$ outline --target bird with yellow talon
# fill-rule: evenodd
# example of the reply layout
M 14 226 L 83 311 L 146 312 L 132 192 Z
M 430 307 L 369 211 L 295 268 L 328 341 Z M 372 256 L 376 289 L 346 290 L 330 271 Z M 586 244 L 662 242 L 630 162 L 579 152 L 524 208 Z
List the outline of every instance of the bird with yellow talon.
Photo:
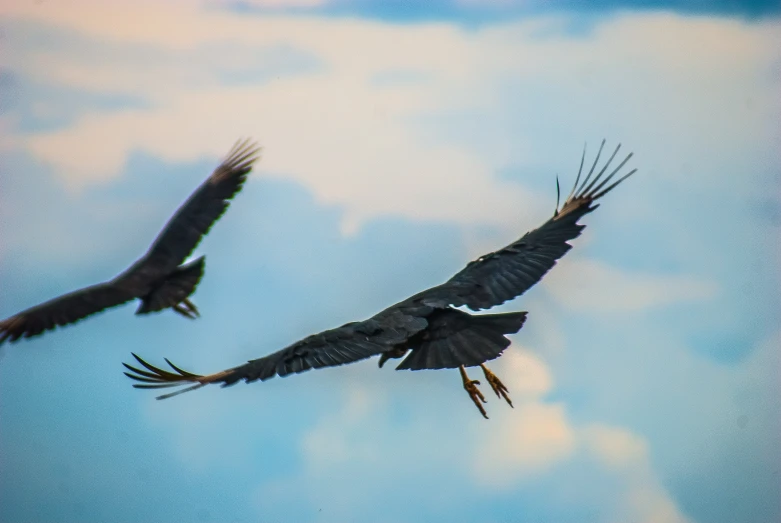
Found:
M 133 353 L 140 367 L 126 364 L 127 376 L 138 382 L 133 387 L 156 389 L 181 386 L 185 388 L 157 397 L 164 399 L 214 383 L 229 386 L 241 381 L 249 383 L 302 372 L 312 369 L 345 365 L 378 355 L 380 368 L 389 359 L 403 358 L 396 370 L 459 369 L 463 387 L 482 415 L 488 418 L 485 408 L 486 399 L 478 387 L 480 382 L 469 377 L 466 367 L 481 367 L 486 381 L 498 398 L 502 398 L 512 407 L 508 389 L 485 363 L 499 357 L 511 343 L 507 336 L 519 332 L 527 318 L 527 312 L 511 312 L 492 314 L 474 314 L 458 309 L 463 306 L 475 312 L 495 307 L 521 295 L 537 283 L 572 248 L 568 242 L 578 237 L 584 228 L 578 221 L 600 205 L 595 203 L 634 173 L 636 169 L 620 174 L 632 155 L 628 155 L 606 175 L 620 148 L 619 144 L 599 171 L 595 174 L 605 143 L 604 139 L 593 163 L 581 183 L 585 157 L 585 148 L 572 190 L 560 210 L 557 203 L 553 216 L 540 226 L 503 248 L 475 259 L 449 280 L 393 305 L 364 321 L 354 322 L 307 337 L 279 351 L 214 374 L 199 375 L 184 371 L 167 360 L 170 371 L 152 365 Z

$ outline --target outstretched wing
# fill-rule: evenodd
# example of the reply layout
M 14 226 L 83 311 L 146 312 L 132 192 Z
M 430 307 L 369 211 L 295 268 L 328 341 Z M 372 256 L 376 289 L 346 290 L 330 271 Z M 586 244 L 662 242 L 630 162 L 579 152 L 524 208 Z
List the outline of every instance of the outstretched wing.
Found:
M 220 383 L 225 387 L 242 380 L 248 383 L 259 380 L 264 381 L 276 376 L 281 377 L 315 368 L 338 366 L 359 361 L 384 352 L 427 327 L 427 320 L 419 315 L 420 309 L 407 309 L 403 306 L 394 306 L 365 321 L 352 323 L 310 336 L 280 351 L 227 370 L 206 376 L 198 375 L 184 371 L 165 359 L 174 372 L 167 371 L 149 364 L 133 353 L 133 357 L 145 368 L 139 368 L 123 363 L 129 371 L 125 375 L 142 383 L 133 385 L 137 388 L 164 388 L 193 383 L 190 387 L 157 398 L 163 399 L 198 388 L 210 383 Z
M 26 338 L 38 335 L 57 326 L 62 326 L 73 323 L 105 309 L 125 303 L 135 298 L 134 294 L 109 282 L 84 288 L 79 290 L 59 297 L 21 312 L 0 322 L 0 345 L 8 338 L 12 343 L 22 337 Z
M 127 376 L 142 383 L 133 385 L 138 388 L 165 388 L 191 383 L 190 387 L 157 398 L 164 399 L 214 382 L 228 386 L 242 380 L 249 382 L 301 372 L 310 369 L 355 362 L 393 349 L 428 327 L 427 316 L 433 307 L 458 306 L 465 305 L 474 310 L 490 308 L 522 294 L 540 280 L 571 247 L 567 242 L 579 236 L 584 226 L 577 223 L 580 218 L 598 207 L 595 202 L 636 171 L 632 170 L 611 184 L 611 181 L 633 155 L 629 154 L 611 173 L 602 177 L 619 150 L 620 144 L 600 172 L 591 179 L 604 146 L 604 140 L 592 167 L 579 187 L 585 153 L 572 191 L 562 207 L 545 224 L 504 248 L 475 260 L 444 284 L 427 290 L 385 310 L 367 321 L 350 324 L 309 337 L 281 351 L 230 369 L 206 376 L 186 372 L 166 360 L 174 372 L 167 371 L 151 365 L 134 355 L 145 370 L 125 364 Z
M 240 191 L 258 156 L 261 149 L 253 142 L 246 140 L 235 144 L 225 159 L 176 212 L 155 240 L 143 260 L 144 264 L 148 263 L 159 269 L 162 274 L 173 271 L 190 255 L 202 238 L 225 211 L 229 205 L 229 201 Z
M 573 189 L 561 209 L 556 209 L 553 216 L 540 227 L 527 233 L 521 238 L 500 250 L 485 255 L 470 263 L 446 283 L 419 294 L 428 303 L 457 306 L 465 305 L 473 310 L 487 309 L 501 304 L 522 294 L 538 282 L 572 247 L 568 242 L 580 235 L 585 225 L 578 224 L 578 220 L 598 207 L 597 201 L 636 171 L 632 170 L 610 183 L 632 156 L 632 152 L 615 168 L 607 176 L 603 176 L 620 149 L 619 145 L 599 172 L 592 178 L 605 143 L 604 139 L 592 166 L 579 188 L 585 155 L 584 149 L 579 171 Z

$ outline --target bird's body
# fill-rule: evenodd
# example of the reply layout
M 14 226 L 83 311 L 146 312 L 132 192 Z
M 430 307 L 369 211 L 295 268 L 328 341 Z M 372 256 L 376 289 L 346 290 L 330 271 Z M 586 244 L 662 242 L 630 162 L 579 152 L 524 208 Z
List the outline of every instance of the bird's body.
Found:
M 204 273 L 205 258 L 202 256 L 192 261 L 184 263 L 201 239 L 225 211 L 234 195 L 240 191 L 260 150 L 252 143 L 245 141 L 236 144 L 226 158 L 176 212 L 145 254 L 125 271 L 112 280 L 80 289 L 27 309 L 0 322 L 0 345 L 7 339 L 13 342 L 23 337 L 37 336 L 47 330 L 73 323 L 105 309 L 123 304 L 135 299 L 142 300 L 135 314 L 147 314 L 169 308 L 191 319 L 200 314 L 188 298 L 194 292 Z
M 609 185 L 611 180 L 632 156 L 631 154 L 607 176 L 603 175 L 617 153 L 617 148 L 600 172 L 591 179 L 602 151 L 601 146 L 597 158 L 582 184 L 578 187 L 583 164 L 570 196 L 547 222 L 504 248 L 478 258 L 446 282 L 426 290 L 389 307 L 366 320 L 351 323 L 307 337 L 279 351 L 230 369 L 206 376 L 186 372 L 166 360 L 174 372 L 164 370 L 149 364 L 134 354 L 143 369 L 127 365 L 126 375 L 142 383 L 133 385 L 139 388 L 164 388 L 190 383 L 195 385 L 158 398 L 165 398 L 212 383 L 220 383 L 225 386 L 241 381 L 250 382 L 302 372 L 308 369 L 343 365 L 378 355 L 380 367 L 389 359 L 405 357 L 396 368 L 412 370 L 459 368 L 465 388 L 482 414 L 487 417 L 480 401 L 485 401 L 477 386 L 478 382 L 469 379 L 464 367 L 481 366 L 488 382 L 496 394 L 503 397 L 512 405 L 505 386 L 484 364 L 500 355 L 511 344 L 506 335 L 517 333 L 525 322 L 527 313 L 473 314 L 457 309 L 464 306 L 474 311 L 495 307 L 522 294 L 538 282 L 572 246 L 567 242 L 579 236 L 584 227 L 577 220 L 599 207 L 595 202 L 636 171 L 631 171 Z

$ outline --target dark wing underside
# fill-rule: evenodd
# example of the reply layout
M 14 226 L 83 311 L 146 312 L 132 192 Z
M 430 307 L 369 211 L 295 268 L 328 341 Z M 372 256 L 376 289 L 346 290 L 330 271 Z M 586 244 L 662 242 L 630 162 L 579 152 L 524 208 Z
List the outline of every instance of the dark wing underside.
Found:
M 452 369 L 462 366 L 476 366 L 498 357 L 512 343 L 505 335 L 514 334 L 520 330 L 526 319 L 527 312 L 518 312 L 494 314 L 481 314 L 475 315 L 455 309 L 446 309 L 437 312 L 429 318 L 429 327 L 426 332 L 425 340 L 418 346 L 414 348 L 396 368 L 397 370 Z
M 258 156 L 260 150 L 255 143 L 246 140 L 236 143 L 225 159 L 176 212 L 153 243 L 145 257 L 145 262 L 157 268 L 162 275 L 172 272 L 191 254 L 202 238 L 225 211 L 229 205 L 229 201 L 240 191 Z
M 259 380 L 264 381 L 276 376 L 285 376 L 315 368 L 330 367 L 356 362 L 382 353 L 426 328 L 428 324 L 425 318 L 421 317 L 420 312 L 428 312 L 431 308 L 421 307 L 408 309 L 402 306 L 394 306 L 365 321 L 352 323 L 310 336 L 282 350 L 231 369 L 207 376 L 196 375 L 183 371 L 166 360 L 175 373 L 152 366 L 134 354 L 136 359 L 145 369 L 123 364 L 131 372 L 125 372 L 126 376 L 143 383 L 133 385 L 137 388 L 163 388 L 193 383 L 198 385 L 157 398 L 163 399 L 209 383 L 221 383 L 225 386 L 244 380 L 248 383 Z
M 612 172 L 603 176 L 619 150 L 619 146 L 601 170 L 592 178 L 604 145 L 604 140 L 592 167 L 579 187 L 585 153 L 572 191 L 562 207 L 544 224 L 503 249 L 479 258 L 442 285 L 427 290 L 385 310 L 366 321 L 348 324 L 307 338 L 280 351 L 237 367 L 206 376 L 197 375 L 184 371 L 167 361 L 173 372 L 155 367 L 134 355 L 144 369 L 127 365 L 126 375 L 142 383 L 133 385 L 138 388 L 162 388 L 190 384 L 195 385 L 157 398 L 162 399 L 212 383 L 232 384 L 242 380 L 250 382 L 328 366 L 335 366 L 357 361 L 401 347 L 430 326 L 427 317 L 436 309 L 465 305 L 474 310 L 490 308 L 520 295 L 540 280 L 571 247 L 567 242 L 579 236 L 584 226 L 577 223 L 581 217 L 597 208 L 595 202 L 632 174 L 633 170 L 610 183 L 632 155 L 628 155 Z M 473 364 L 497 357 L 510 342 L 503 336 L 521 329 L 526 313 L 510 313 L 501 315 L 474 316 L 463 328 L 452 328 L 448 321 L 432 327 L 420 348 L 403 361 L 399 368 L 419 369 L 452 367 L 464 364 L 463 360 L 473 358 Z M 471 352 L 467 344 L 481 342 L 478 352 Z M 445 353 L 439 355 L 438 343 Z
M 29 337 L 38 335 L 57 326 L 62 326 L 73 323 L 108 308 L 123 304 L 135 298 L 134 294 L 117 287 L 110 282 L 87 287 L 59 297 L 21 312 L 0 322 L 0 345 L 8 338 L 12 343 L 22 337 Z
M 580 218 L 598 207 L 595 202 L 636 171 L 632 170 L 609 184 L 631 157 L 631 152 L 608 176 L 603 176 L 620 149 L 619 145 L 600 171 L 592 178 L 604 146 L 604 140 L 591 168 L 579 188 L 578 184 L 582 172 L 585 149 L 578 175 L 571 193 L 561 209 L 556 211 L 553 216 L 540 227 L 527 233 L 518 240 L 498 251 L 482 256 L 468 265 L 444 284 L 425 291 L 420 295 L 429 303 L 439 305 L 466 306 L 473 310 L 487 309 L 499 305 L 524 293 L 539 281 L 571 247 L 568 241 L 578 237 L 585 226 L 577 223 Z
M 46 330 L 75 322 L 99 311 L 127 302 L 148 292 L 149 284 L 173 273 L 197 245 L 202 237 L 227 208 L 230 200 L 241 188 L 258 157 L 259 148 L 249 140 L 236 143 L 224 161 L 177 211 L 154 242 L 145 256 L 111 282 L 93 286 L 68 294 L 31 308 L 0 322 L 0 342 L 38 335 Z
M 167 308 L 176 306 L 193 293 L 203 276 L 205 267 L 205 256 L 200 257 L 180 266 L 150 293 L 143 297 L 142 302 L 135 314 L 146 314 L 160 311 Z

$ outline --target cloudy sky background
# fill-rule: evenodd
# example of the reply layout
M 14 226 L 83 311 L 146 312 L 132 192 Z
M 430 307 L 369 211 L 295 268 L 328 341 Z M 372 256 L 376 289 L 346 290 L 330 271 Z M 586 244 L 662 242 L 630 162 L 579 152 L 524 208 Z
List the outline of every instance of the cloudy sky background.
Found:
M 207 256 L 207 273 L 193 299 L 204 316 L 192 323 L 170 312 L 136 319 L 134 303 L 34 340 L 3 347 L 0 362 L 0 522 L 481 522 L 771 523 L 781 520 L 780 277 L 781 189 L 781 47 L 778 2 L 605 1 L 586 11 L 579 2 L 441 0 L 425 3 L 343 0 L 169 1 L 10 0 L 0 10 L 0 318 L 84 285 L 111 278 L 143 253 L 166 220 L 241 135 L 254 137 L 265 147 L 262 160 L 244 190 L 196 251 Z M 448 278 L 469 260 L 516 238 L 551 215 L 555 202 L 555 176 L 572 183 L 585 140 L 593 153 L 602 137 L 636 152 L 631 164 L 640 172 L 607 198 L 570 254 L 533 290 L 501 310 L 530 310 L 529 321 L 493 369 L 510 387 L 516 409 L 489 397 L 487 422 L 474 410 L 455 371 L 405 373 L 376 368 L 376 361 L 224 390 L 215 387 L 162 402 L 131 387 L 120 366 L 135 351 L 158 363 L 166 356 L 192 372 L 213 372 L 271 352 L 313 332 L 370 316 L 386 306 Z

